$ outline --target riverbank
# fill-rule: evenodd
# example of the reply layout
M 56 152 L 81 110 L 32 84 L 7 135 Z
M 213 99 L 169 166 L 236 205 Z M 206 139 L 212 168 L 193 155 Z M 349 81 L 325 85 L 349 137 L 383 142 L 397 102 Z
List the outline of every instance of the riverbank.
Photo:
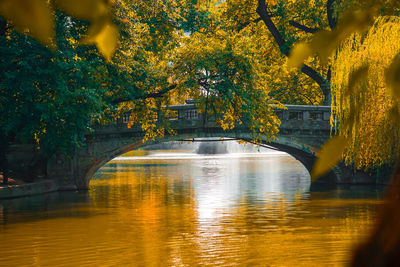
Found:
M 28 196 L 47 193 L 51 192 L 58 191 L 58 186 L 54 180 L 42 180 L 36 182 L 23 184 L 16 182 L 10 181 L 10 184 L 0 186 L 0 199 L 14 198 L 19 197 Z

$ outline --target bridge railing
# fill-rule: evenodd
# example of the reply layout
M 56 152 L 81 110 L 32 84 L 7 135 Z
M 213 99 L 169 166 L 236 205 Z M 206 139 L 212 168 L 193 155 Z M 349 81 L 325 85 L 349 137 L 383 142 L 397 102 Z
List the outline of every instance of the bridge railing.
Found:
M 301 130 L 306 129 L 324 130 L 325 131 L 330 130 L 330 123 L 331 107 L 329 106 L 290 105 L 285 105 L 286 109 L 278 109 L 274 110 L 281 121 L 280 129 L 289 129 L 293 130 L 297 129 Z M 200 113 L 198 108 L 192 103 L 188 104 L 168 106 L 167 114 L 163 114 L 170 121 L 171 127 L 177 129 L 181 128 L 200 127 L 217 127 L 216 116 L 207 116 L 207 120 L 204 120 L 204 113 Z M 118 125 L 123 126 L 129 122 L 129 113 L 128 113 L 118 120 Z M 162 114 L 159 113 L 157 118 L 153 118 L 158 121 Z M 140 127 L 132 127 L 140 129 Z M 246 127 L 242 125 L 241 127 Z

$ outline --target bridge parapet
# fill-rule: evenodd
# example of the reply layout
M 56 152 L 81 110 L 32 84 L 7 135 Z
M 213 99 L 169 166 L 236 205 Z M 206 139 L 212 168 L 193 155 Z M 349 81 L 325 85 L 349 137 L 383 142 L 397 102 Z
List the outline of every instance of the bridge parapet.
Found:
M 275 111 L 281 122 L 280 129 L 281 131 L 300 130 L 311 130 L 330 131 L 330 121 L 331 107 L 329 106 L 290 105 L 285 105 L 285 109 L 280 109 L 276 108 Z M 169 106 L 168 110 L 173 112 L 169 114 L 168 119 L 172 129 L 199 128 L 218 127 L 216 119 L 219 115 L 208 115 L 206 120 L 204 120 L 204 114 L 199 112 L 199 109 L 193 104 L 185 104 L 183 105 L 177 105 Z M 117 124 L 122 128 L 126 128 L 125 125 L 129 122 L 126 116 L 124 120 L 120 119 Z M 141 131 L 140 127 L 133 125 L 129 131 Z M 238 123 L 237 128 L 246 128 L 246 125 L 239 125 Z

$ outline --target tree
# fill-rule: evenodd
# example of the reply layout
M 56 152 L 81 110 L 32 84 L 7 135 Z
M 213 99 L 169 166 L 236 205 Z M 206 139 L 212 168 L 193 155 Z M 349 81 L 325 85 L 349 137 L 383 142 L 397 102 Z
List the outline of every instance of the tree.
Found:
M 346 150 L 344 158 L 347 164 L 352 164 L 358 169 L 374 169 L 384 165 L 393 165 L 398 157 L 400 149 L 400 133 L 395 110 L 398 105 L 393 99 L 386 85 L 385 72 L 400 50 L 400 45 L 398 45 L 400 24 L 398 17 L 390 16 L 378 17 L 368 32 L 362 35 L 356 34 L 341 44 L 333 60 L 333 69 L 332 84 L 334 100 L 332 105 L 335 115 L 333 123 L 335 128 L 339 128 L 339 133 L 349 138 L 350 142 Z M 350 118 L 350 112 L 357 112 L 356 122 L 352 126 L 349 133 L 347 128 L 337 126 L 344 125 Z M 347 92 L 349 83 L 351 87 L 352 93 Z
M 184 41 L 184 45 L 178 49 L 173 63 L 175 75 L 175 79 L 179 81 L 177 90 L 181 90 L 182 94 L 194 98 L 201 108 L 203 114 L 204 124 L 209 115 L 224 114 L 217 119 L 223 129 L 233 129 L 237 123 L 247 124 L 254 134 L 255 140 L 259 134 L 271 139 L 278 132 L 279 120 L 274 113 L 270 104 L 275 104 L 278 108 L 279 104 L 268 96 L 268 90 L 260 63 L 253 56 L 247 46 L 247 40 L 238 34 L 234 35 L 224 31 L 218 31 L 212 34 L 198 32 L 193 34 Z
M 0 67 L 2 71 L 0 75 L 0 133 L 2 137 L 2 144 L 5 152 L 10 142 L 29 143 L 36 143 L 37 149 L 50 156 L 57 152 L 70 154 L 83 142 L 84 132 L 88 130 L 94 119 L 99 118 L 108 104 L 104 102 L 105 88 L 101 86 L 102 79 L 98 77 L 100 63 L 104 61 L 97 56 L 94 50 L 83 47 L 88 56 L 92 54 L 90 61 L 80 60 L 77 56 L 78 50 L 71 39 L 75 28 L 70 18 L 60 14 L 58 18 L 59 50 L 52 52 L 33 39 L 17 32 L 12 32 L 0 37 L 0 49 L 2 56 L 0 60 Z M 6 165 L 3 169 L 3 175 Z
M 227 2 L 228 6 L 227 11 L 227 16 L 235 27 L 240 31 L 248 27 L 257 28 L 261 28 L 260 21 L 267 27 L 263 34 L 269 34 L 270 38 L 277 50 L 283 58 L 288 57 L 291 49 L 294 43 L 300 40 L 308 40 L 316 31 L 327 28 L 331 29 L 335 28 L 336 24 L 335 1 L 313 1 L 313 2 L 298 0 L 300 1 L 255 1 L 249 0 L 245 2 L 241 1 L 232 0 Z M 301 67 L 300 71 L 317 84 L 323 94 L 326 104 L 330 103 L 330 78 L 331 72 L 329 67 L 322 66 L 316 58 L 314 58 Z M 283 76 L 281 80 L 287 80 Z
M 189 95 L 196 96 L 199 106 L 207 104 L 213 107 L 216 113 L 225 112 L 219 121 L 223 128 L 233 128 L 237 119 L 243 119 L 254 130 L 254 139 L 261 133 L 269 138 L 277 131 L 278 120 L 267 103 L 276 103 L 267 95 L 269 91 L 261 61 L 253 64 L 257 57 L 254 48 L 244 49 L 252 40 L 242 35 L 237 35 L 227 43 L 223 39 L 230 35 L 230 31 L 221 26 L 221 6 L 193 0 L 183 1 L 141 1 L 135 2 L 120 0 L 114 3 L 114 22 L 121 28 L 122 36 L 120 48 L 112 59 L 97 44 L 99 51 L 108 58 L 106 65 L 91 46 L 79 46 L 79 41 L 90 37 L 96 39 L 103 34 L 91 32 L 97 22 L 92 22 L 86 34 L 87 23 L 57 11 L 54 23 L 57 27 L 55 37 L 47 43 L 43 36 L 38 36 L 28 22 L 16 24 L 21 31 L 26 26 L 30 34 L 49 46 L 57 42 L 58 50 L 52 52 L 31 38 L 13 31 L 5 24 L 0 47 L 4 56 L 0 61 L 1 70 L 0 97 L 1 120 L 3 145 L 13 142 L 36 143 L 37 148 L 49 157 L 55 153 L 73 154 L 76 148 L 83 144 L 84 134 L 96 123 L 104 121 L 117 104 L 120 111 L 133 110 L 132 122 L 141 123 L 142 129 L 146 132 L 145 139 L 153 139 L 157 136 L 163 136 L 168 129 L 168 121 L 164 119 L 161 125 L 154 120 L 158 109 L 165 111 L 168 105 L 178 103 Z M 206 51 L 193 62 L 196 66 L 188 72 L 182 69 L 184 65 L 182 60 L 187 56 L 188 47 L 193 48 L 187 40 L 206 37 L 215 46 Z M 200 85 L 197 75 L 204 69 L 214 76 L 207 86 Z M 62 5 L 57 2 L 57 7 L 80 18 L 79 11 Z M 211 64 L 206 69 L 205 64 L 214 60 L 221 62 L 221 66 Z M 198 42 L 203 48 L 207 49 L 205 42 Z M 214 36 L 217 30 L 224 35 Z M 0 11 L 9 10 L 2 5 Z M 51 7 L 45 5 L 45 12 Z M 208 89 L 208 97 L 203 93 Z M 10 16 L 15 20 L 19 16 Z M 193 77 L 198 82 L 192 83 Z
M 396 150 L 398 141 L 398 126 L 400 122 L 399 97 L 400 84 L 399 80 L 400 68 L 400 56 L 393 57 L 398 51 L 392 49 L 391 45 L 387 45 L 393 36 L 397 40 L 397 32 L 392 30 L 398 28 L 397 18 L 380 18 L 375 25 L 370 29 L 377 15 L 397 14 L 400 8 L 399 1 L 366 1 L 363 9 L 348 12 L 343 21 L 334 31 L 318 33 L 307 43 L 300 44 L 292 51 L 291 60 L 300 63 L 314 53 L 318 53 L 323 58 L 327 58 L 338 45 L 356 32 L 361 34 L 343 45 L 339 51 L 337 58 L 349 60 L 355 57 L 354 61 L 359 67 L 350 70 L 352 72 L 344 74 L 344 71 L 349 71 L 349 63 L 346 67 L 342 62 L 338 67 L 338 76 L 336 81 L 338 86 L 336 103 L 339 103 L 339 133 L 325 144 L 320 152 L 312 173 L 312 180 L 324 173 L 337 163 L 347 148 L 349 152 L 355 148 L 354 140 L 367 140 L 365 133 L 372 133 L 377 135 L 379 141 L 380 131 L 388 138 Z M 388 152 L 397 157 L 391 182 L 392 186 L 388 191 L 385 204 L 369 239 L 356 249 L 351 266 L 394 266 L 399 262 L 400 240 L 400 203 L 399 199 L 400 169 L 400 158 L 397 151 Z M 374 151 L 377 160 L 369 158 L 371 154 L 370 148 L 366 148 L 367 157 L 354 158 L 364 165 L 366 160 L 370 165 L 385 161 L 386 156 L 380 157 L 379 152 Z M 372 109 L 370 105 L 366 103 L 369 96 L 378 102 L 378 110 Z M 381 43 L 390 49 L 386 51 L 370 44 Z M 360 124 L 361 120 L 367 125 L 367 129 L 358 130 L 365 125 Z M 380 59 L 368 52 L 372 52 L 382 55 Z M 348 74 L 347 85 L 343 87 L 343 81 Z M 382 82 L 383 71 L 385 74 L 385 86 Z M 385 71 L 378 63 L 388 66 Z M 387 51 L 388 57 L 383 59 L 381 58 Z M 372 76 L 368 71 L 369 67 L 373 70 Z M 363 149 L 357 149 L 359 153 L 364 153 Z M 378 120 L 374 123 L 371 118 Z M 383 149 L 388 149 L 385 145 Z M 365 34 L 368 29 L 369 33 Z
M 289 60 L 292 64 L 301 66 L 306 59 L 314 54 L 318 54 L 320 58 L 324 61 L 328 60 L 333 51 L 344 41 L 356 32 L 365 36 L 365 32 L 369 30 L 374 21 L 376 16 L 385 14 L 399 8 L 397 1 L 369 2 L 367 1 L 362 8 L 355 1 L 350 4 L 354 4 L 354 8 L 361 8 L 356 10 L 352 9 L 344 14 L 337 27 L 331 31 L 319 31 L 307 42 L 300 43 L 295 45 L 291 52 Z M 338 120 L 342 122 L 337 136 L 333 138 L 322 148 L 314 169 L 311 174 L 313 180 L 331 168 L 340 160 L 344 150 L 354 144 L 354 138 L 360 138 L 356 135 L 361 131 L 353 130 L 364 126 L 359 124 L 361 115 L 361 110 L 364 105 L 364 92 L 360 93 L 355 87 L 362 77 L 367 76 L 367 66 L 364 65 L 352 70 L 348 79 L 348 84 L 341 89 L 342 95 L 340 99 L 335 101 L 342 106 L 338 109 L 343 109 L 343 103 L 349 103 L 349 110 L 339 110 L 340 116 Z M 395 59 L 387 71 L 392 75 L 387 75 L 387 87 L 392 89 L 393 95 L 396 95 L 397 86 L 395 73 L 398 73 L 397 66 L 397 61 Z M 377 158 L 371 158 L 371 150 L 366 154 L 372 161 L 367 164 L 381 161 L 381 159 Z M 394 106 L 392 113 L 398 117 L 398 108 Z M 367 85 L 366 90 L 371 92 L 375 91 Z M 337 130 L 338 125 L 334 125 L 333 131 Z M 363 163 L 358 162 L 358 167 L 363 166 Z M 351 45 L 348 50 L 354 52 Z M 396 103 L 397 99 L 393 97 L 393 101 Z M 345 57 L 340 60 L 346 60 Z M 343 75 L 343 72 L 338 76 Z M 374 156 L 379 155 L 375 153 Z
M 213 1 L 140 1 L 135 4 L 121 0 L 116 3 L 116 18 L 121 22 L 122 36 L 121 48 L 117 53 L 113 64 L 119 69 L 129 73 L 132 83 L 118 101 L 126 100 L 120 107 L 122 111 L 133 110 L 132 123 L 136 122 L 142 124 L 142 129 L 146 131 L 145 139 L 152 139 L 163 134 L 168 128 L 166 123 L 159 127 L 152 118 L 156 116 L 154 109 L 163 110 L 166 115 L 165 106 L 172 104 L 182 103 L 185 98 L 190 97 L 195 98 L 202 109 L 213 108 L 213 113 L 224 113 L 224 119 L 220 120 L 222 126 L 226 128 L 233 128 L 238 117 L 248 115 L 253 111 L 253 116 L 248 116 L 247 121 L 253 125 L 255 134 L 262 129 L 264 135 L 270 137 L 276 132 L 278 121 L 266 104 L 274 102 L 267 96 L 269 91 L 264 71 L 268 69 L 257 60 L 257 55 L 253 47 L 247 47 L 253 40 L 242 34 L 232 33 L 236 36 L 227 43 L 223 39 L 232 34 L 231 30 L 224 25 L 223 11 L 224 5 Z M 259 121 L 256 115 L 267 123 L 264 126 Z M 240 42 L 240 46 L 233 47 L 235 41 Z M 191 56 L 193 51 L 197 51 L 196 57 Z M 203 72 L 210 77 L 200 77 Z M 206 39 L 212 46 L 200 40 Z M 240 53 L 240 49 L 246 50 Z M 222 65 L 217 66 L 217 62 Z

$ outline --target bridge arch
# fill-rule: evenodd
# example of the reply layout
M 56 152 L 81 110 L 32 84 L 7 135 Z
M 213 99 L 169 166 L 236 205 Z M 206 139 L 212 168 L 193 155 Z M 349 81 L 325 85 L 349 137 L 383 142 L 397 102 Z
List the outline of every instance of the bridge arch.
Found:
M 139 125 L 128 128 L 122 120 L 115 124 L 102 126 L 86 137 L 86 146 L 77 151 L 74 157 L 70 159 L 55 159 L 48 164 L 48 174 L 56 179 L 61 189 L 69 190 L 74 189 L 87 189 L 90 179 L 98 169 L 114 158 L 129 151 L 143 146 L 142 140 L 144 135 Z M 330 138 L 330 107 L 324 106 L 293 106 L 288 105 L 286 110 L 277 110 L 278 115 L 282 122 L 276 140 L 270 142 L 264 139 L 260 142 L 291 155 L 302 163 L 310 173 L 319 148 Z M 171 127 L 177 134 L 172 136 L 168 136 L 146 144 L 189 139 L 210 137 L 215 138 L 222 137 L 240 139 L 247 141 L 252 141 L 251 131 L 244 125 L 240 125 L 229 131 L 225 131 L 214 122 L 208 120 L 205 125 L 200 115 L 193 116 L 197 111 L 195 106 L 190 104 L 169 107 L 177 112 L 178 116 L 170 120 Z M 335 183 L 340 181 L 340 172 L 337 167 L 336 171 L 330 172 L 323 180 Z
M 92 165 L 85 167 L 80 167 L 81 171 L 81 175 L 77 177 L 76 183 L 77 189 L 87 189 L 91 178 L 95 173 L 98 170 L 108 162 L 113 159 L 125 153 L 143 146 L 171 141 L 177 141 L 188 140 L 207 137 L 220 138 L 230 138 L 238 140 L 251 141 L 252 139 L 250 133 L 222 133 L 202 134 L 194 133 L 190 134 L 186 133 L 168 137 L 144 144 L 141 140 L 125 140 L 125 144 L 108 151 L 101 159 L 92 160 Z M 318 148 L 314 147 L 310 144 L 302 143 L 299 140 L 289 139 L 285 137 L 281 137 L 271 143 L 263 139 L 260 143 L 289 154 L 299 161 L 310 173 L 316 157 L 314 153 Z M 333 172 L 327 176 L 337 175 Z M 329 179 L 334 179 L 337 177 L 329 177 Z

